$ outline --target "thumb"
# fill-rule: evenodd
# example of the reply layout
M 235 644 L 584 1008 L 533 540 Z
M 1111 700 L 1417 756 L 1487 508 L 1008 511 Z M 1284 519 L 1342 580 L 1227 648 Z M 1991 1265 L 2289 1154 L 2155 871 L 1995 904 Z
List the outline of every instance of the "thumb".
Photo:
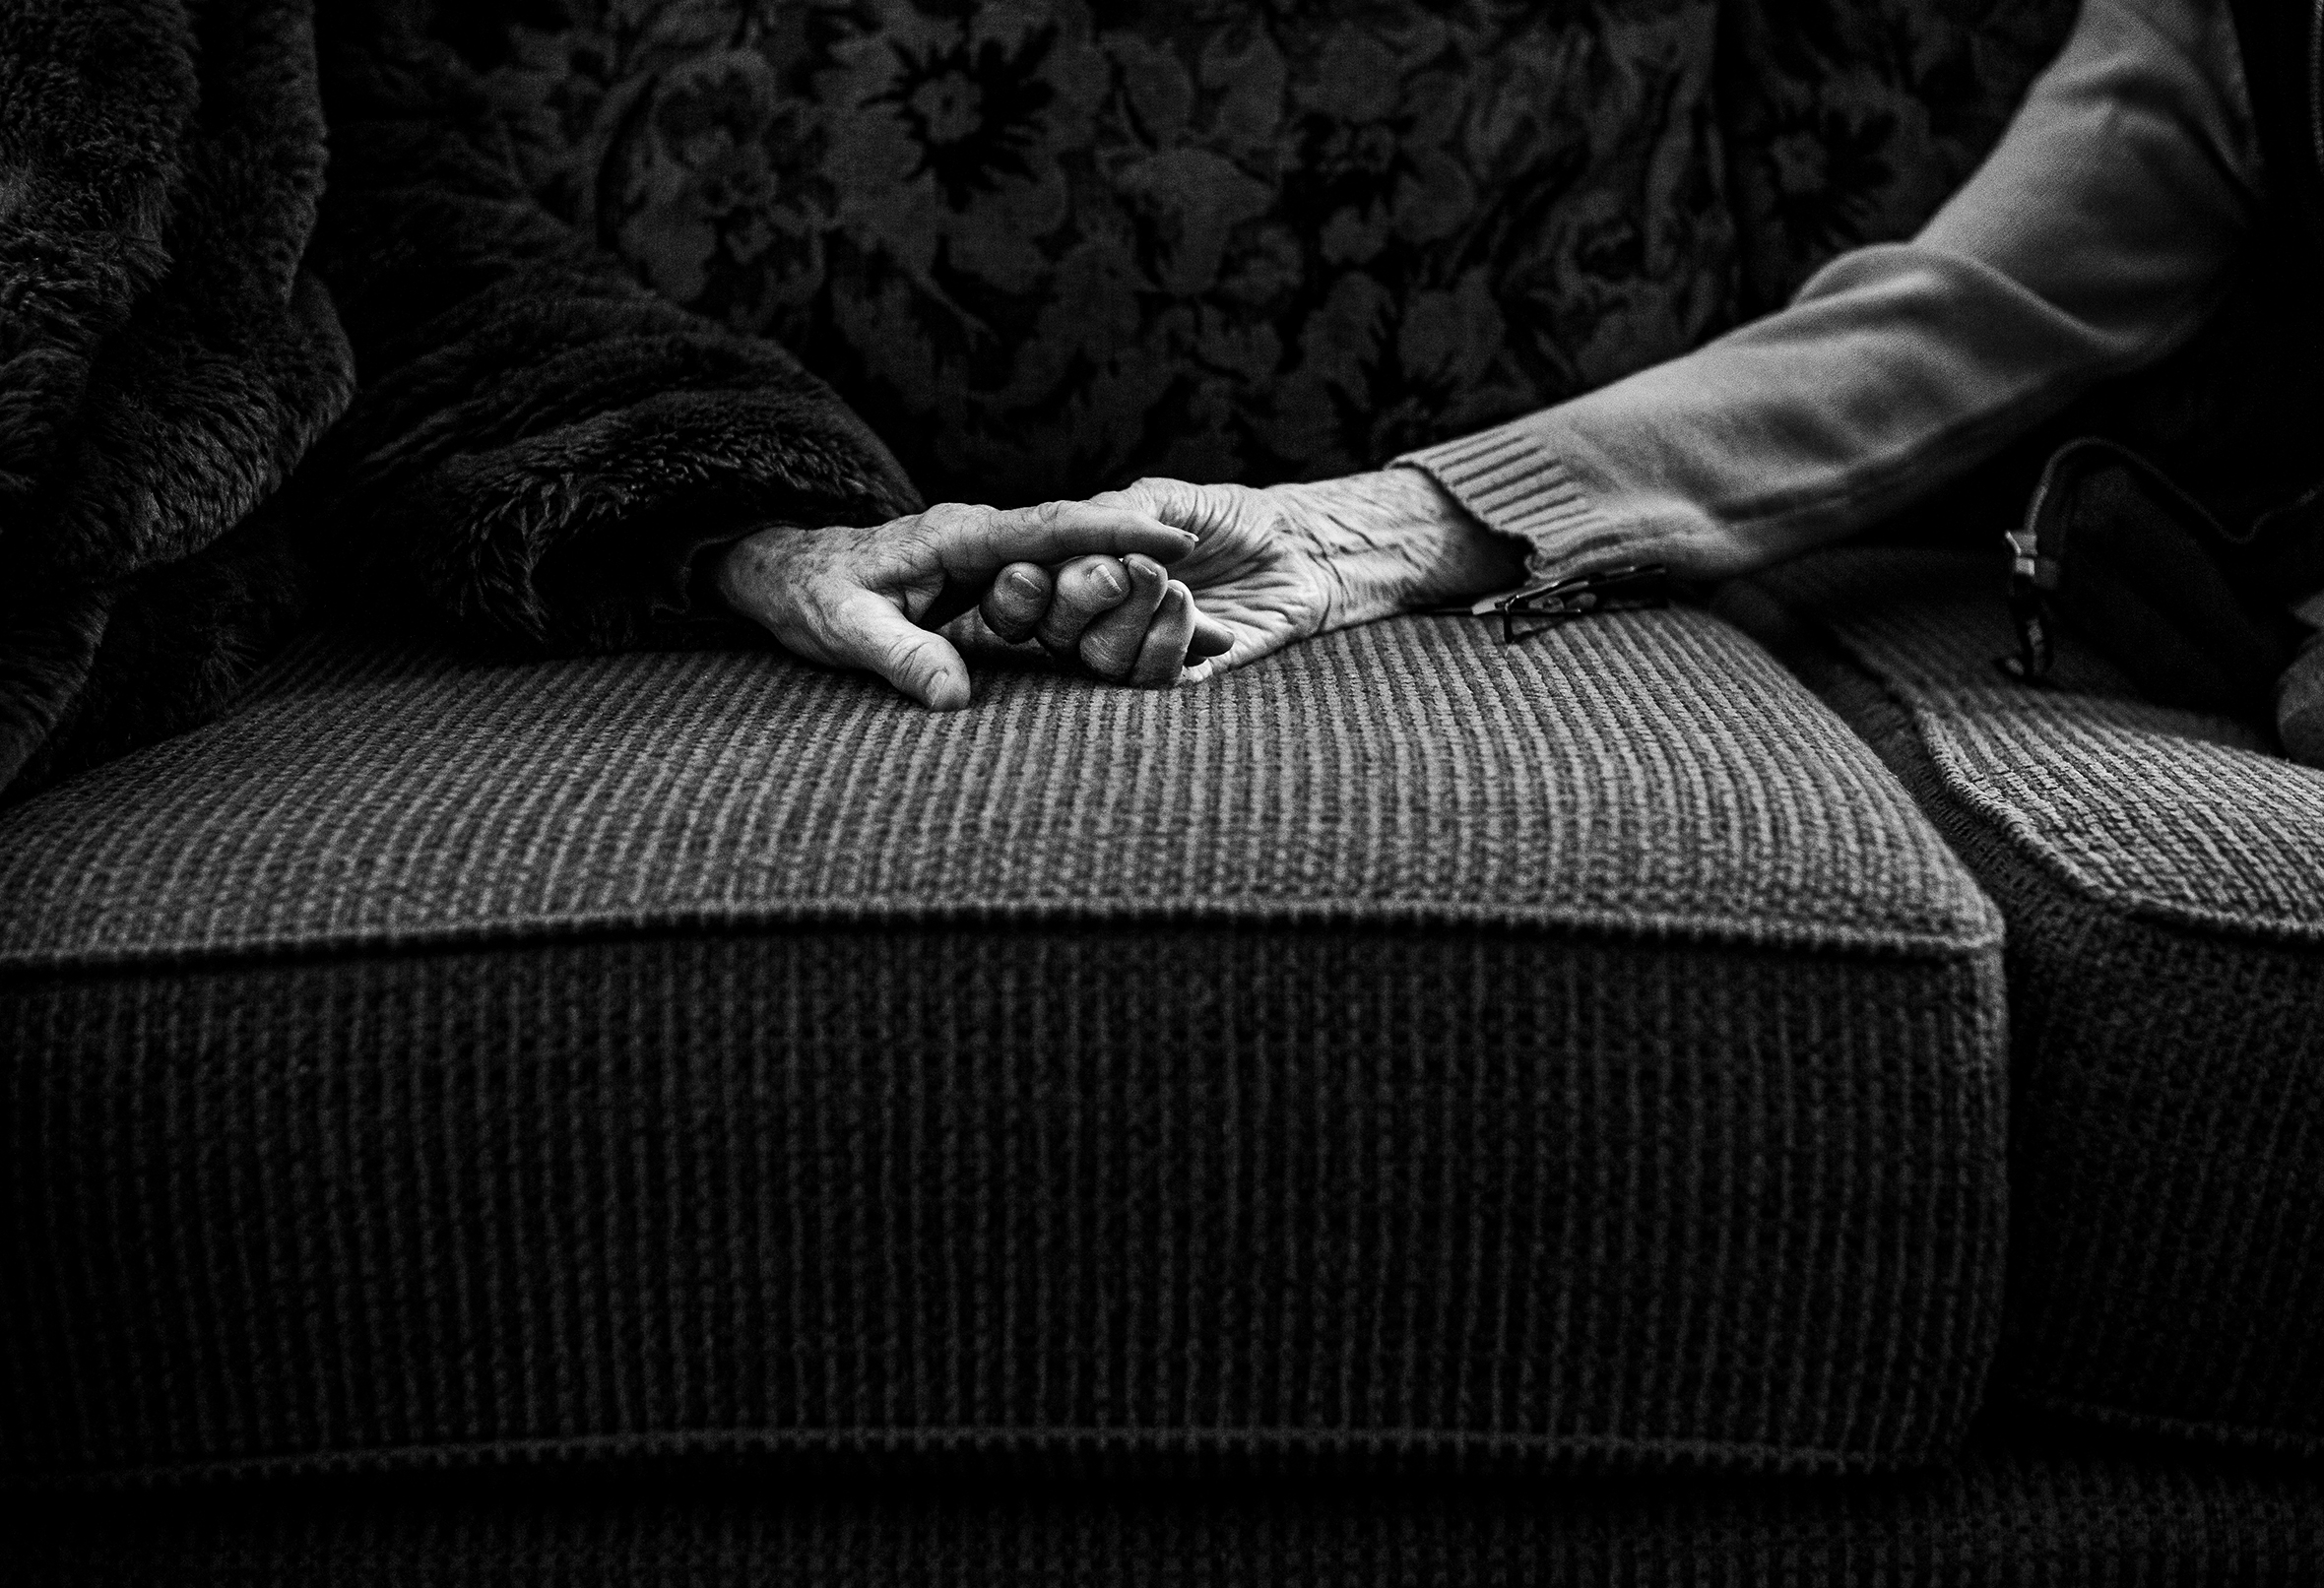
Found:
M 902 692 L 929 709 L 943 712 L 965 709 L 970 704 L 971 688 L 965 664 L 952 646 L 939 635 L 909 620 L 889 600 L 869 591 L 856 591 L 834 609 L 828 647 L 832 662 L 873 670 Z

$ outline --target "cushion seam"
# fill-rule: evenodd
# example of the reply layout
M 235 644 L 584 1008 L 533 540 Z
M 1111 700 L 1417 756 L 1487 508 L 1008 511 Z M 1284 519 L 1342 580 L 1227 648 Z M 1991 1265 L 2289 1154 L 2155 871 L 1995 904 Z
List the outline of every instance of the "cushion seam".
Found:
M 1335 904 L 1240 910 L 1211 905 L 1100 910 L 1074 906 L 913 906 L 905 910 L 837 900 L 830 904 L 786 909 L 538 920 L 448 928 L 38 954 L 0 954 L 0 988 L 62 974 L 136 973 L 398 956 L 414 952 L 545 947 L 591 941 L 782 934 L 830 925 L 895 928 L 967 925 L 1038 928 L 1057 925 L 1224 927 L 1358 931 L 1484 930 L 1547 938 L 1598 935 L 1608 941 L 1827 956 L 1847 962 L 1969 963 L 1998 952 L 2004 935 L 1995 925 L 1957 935 L 1928 931 L 1892 933 L 1781 921 L 1771 931 L 1766 917 L 1651 917 L 1613 911 L 1541 918 L 1505 910 L 1417 906 L 1391 910 L 1354 910 Z
M 1394 1452 L 1452 1452 L 1473 1458 L 1516 1457 L 1543 1468 L 1703 1472 L 1742 1477 L 1793 1474 L 1845 1475 L 1910 1470 L 1946 1453 L 1925 1448 L 1874 1453 L 1703 1439 L 1644 1439 L 1618 1435 L 1496 1434 L 1410 1429 L 1292 1429 L 906 1428 L 853 1429 L 677 1429 L 516 1440 L 428 1442 L 102 1469 L 31 1479 L 0 1477 L 0 1493 L 79 1493 L 176 1488 L 208 1482 L 348 1473 L 494 1468 L 590 1457 L 728 1452 L 954 1450 L 1014 1452 L 1035 1461 L 1052 1454 L 1078 1457 L 1107 1446 L 1129 1455 L 1164 1450 L 1219 1454 L 1280 1452 L 1296 1458 Z

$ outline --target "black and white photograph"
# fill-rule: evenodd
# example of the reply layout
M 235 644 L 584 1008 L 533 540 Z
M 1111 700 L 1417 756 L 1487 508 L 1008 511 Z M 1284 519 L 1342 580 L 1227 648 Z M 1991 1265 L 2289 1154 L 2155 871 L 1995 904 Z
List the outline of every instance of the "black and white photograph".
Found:
M 2324 0 L 0 0 L 0 1586 L 106 1588 L 2324 1588 Z

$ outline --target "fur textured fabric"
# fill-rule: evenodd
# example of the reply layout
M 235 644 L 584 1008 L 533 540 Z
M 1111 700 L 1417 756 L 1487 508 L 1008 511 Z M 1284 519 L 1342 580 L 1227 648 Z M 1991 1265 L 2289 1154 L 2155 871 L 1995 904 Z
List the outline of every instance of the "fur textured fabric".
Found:
M 692 643 L 737 634 L 734 621 L 695 599 L 699 553 L 766 523 L 882 519 L 918 505 L 914 489 L 878 439 L 780 348 L 667 305 L 532 202 L 464 65 L 422 7 L 387 0 L 25 0 L 0 12 L 0 782 L 13 795 L 220 712 L 276 640 L 320 599 L 538 653 Z

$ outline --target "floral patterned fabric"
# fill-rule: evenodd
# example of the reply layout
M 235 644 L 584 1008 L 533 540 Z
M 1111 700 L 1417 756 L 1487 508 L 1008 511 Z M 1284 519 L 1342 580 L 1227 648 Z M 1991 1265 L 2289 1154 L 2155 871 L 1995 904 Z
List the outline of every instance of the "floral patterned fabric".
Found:
M 2077 0 L 1729 0 L 1717 78 L 1744 274 L 1739 308 L 1748 315 L 1779 307 L 1816 269 L 1848 247 L 1910 236 L 1971 173 L 1996 142 L 2033 80 L 2062 46 L 2078 10 Z
M 1975 163 L 2071 19 L 2069 0 L 572 0 L 570 25 L 520 31 L 489 80 L 540 193 L 677 302 L 783 341 L 858 408 L 930 494 L 1004 502 L 1082 494 L 1148 473 L 1259 482 L 1340 473 L 1543 406 L 1685 350 L 1737 318 L 1777 302 L 1824 258 L 1858 241 L 1906 234 Z
M 1729 316 L 1736 260 L 1710 96 L 1716 32 L 1713 0 L 579 0 L 571 28 L 523 32 L 490 80 L 542 194 L 679 303 L 780 339 L 835 386 L 892 445 L 928 494 L 1003 502 L 1086 493 L 1147 473 L 1258 481 L 1339 473 L 1524 412 L 1686 349 Z

